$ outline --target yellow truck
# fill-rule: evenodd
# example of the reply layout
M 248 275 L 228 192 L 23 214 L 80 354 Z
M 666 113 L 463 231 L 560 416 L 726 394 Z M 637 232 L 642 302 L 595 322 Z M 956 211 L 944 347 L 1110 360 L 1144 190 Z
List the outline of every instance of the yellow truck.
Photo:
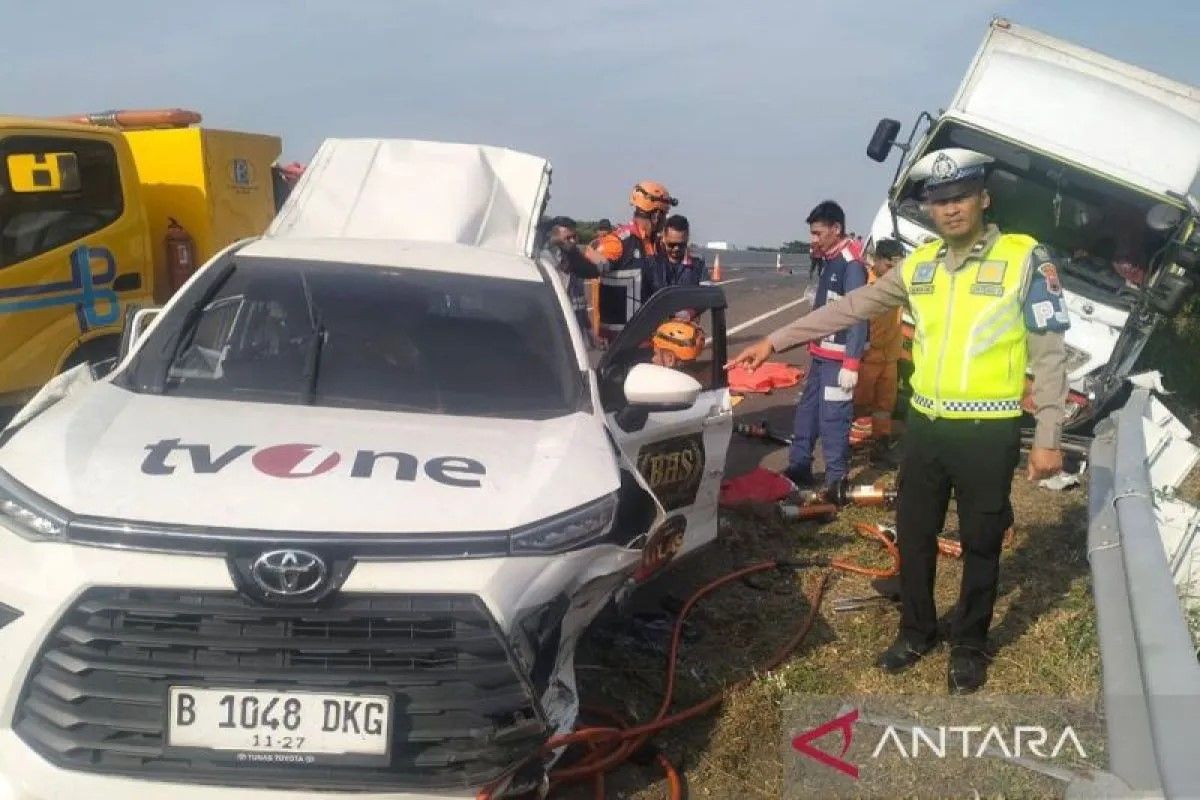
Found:
M 194 268 L 232 242 L 263 233 L 277 209 L 273 166 L 281 153 L 281 140 L 274 136 L 200 128 L 199 115 L 174 109 L 160 112 L 117 112 L 60 120 L 0 116 L 0 408 L 21 404 L 52 376 L 81 362 L 99 363 L 116 354 L 129 308 L 162 304 Z

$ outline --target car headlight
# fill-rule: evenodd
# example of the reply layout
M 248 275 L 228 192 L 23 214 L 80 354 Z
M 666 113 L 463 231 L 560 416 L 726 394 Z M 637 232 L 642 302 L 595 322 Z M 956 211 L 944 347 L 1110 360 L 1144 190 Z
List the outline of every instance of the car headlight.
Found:
M 513 555 L 544 555 L 560 553 L 577 548 L 606 536 L 611 530 L 615 519 L 617 501 L 615 493 L 563 514 L 541 521 L 511 535 L 510 546 Z
M 67 525 L 67 513 L 28 490 L 6 473 L 0 470 L 0 523 L 23 538 L 33 541 L 64 541 Z

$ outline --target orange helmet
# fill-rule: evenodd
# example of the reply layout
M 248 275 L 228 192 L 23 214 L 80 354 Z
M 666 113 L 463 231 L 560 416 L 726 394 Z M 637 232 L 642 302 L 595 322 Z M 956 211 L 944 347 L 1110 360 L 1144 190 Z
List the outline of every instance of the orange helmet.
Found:
M 676 355 L 681 361 L 688 362 L 695 361 L 703 351 L 706 341 L 704 331 L 692 322 L 680 320 L 670 320 L 660 325 L 656 330 L 652 338 L 652 347 L 657 351 L 667 351 Z
M 641 181 L 633 188 L 630 198 L 630 203 L 639 211 L 650 213 L 657 211 L 666 212 L 669 208 L 678 204 L 678 200 L 671 196 L 667 188 L 660 183 L 653 181 Z

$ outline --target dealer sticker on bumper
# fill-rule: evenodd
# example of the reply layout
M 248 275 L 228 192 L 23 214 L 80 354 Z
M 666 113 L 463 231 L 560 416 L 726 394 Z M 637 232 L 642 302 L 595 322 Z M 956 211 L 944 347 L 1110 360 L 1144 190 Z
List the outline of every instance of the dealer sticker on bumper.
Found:
M 363 757 L 382 757 L 387 755 L 390 741 L 391 697 L 384 695 L 206 688 L 173 685 L 169 690 L 167 746 L 245 753 L 254 761 L 279 761 L 275 758 L 253 758 L 253 754 L 276 754 Z

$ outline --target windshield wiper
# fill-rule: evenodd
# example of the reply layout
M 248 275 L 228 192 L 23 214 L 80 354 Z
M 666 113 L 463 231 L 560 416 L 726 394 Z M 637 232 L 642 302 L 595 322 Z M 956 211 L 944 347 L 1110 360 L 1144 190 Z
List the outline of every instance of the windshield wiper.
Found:
M 303 402 L 308 405 L 313 405 L 319 375 L 320 359 L 327 332 L 325 328 L 319 311 L 313 301 L 311 292 L 305 273 L 300 274 L 304 296 L 312 329 L 312 333 L 305 356 Z
M 303 399 L 305 404 L 311 405 L 314 401 L 319 372 L 320 358 L 326 334 L 326 330 L 318 315 L 315 321 L 313 330 L 306 353 L 304 374 L 305 384 Z

